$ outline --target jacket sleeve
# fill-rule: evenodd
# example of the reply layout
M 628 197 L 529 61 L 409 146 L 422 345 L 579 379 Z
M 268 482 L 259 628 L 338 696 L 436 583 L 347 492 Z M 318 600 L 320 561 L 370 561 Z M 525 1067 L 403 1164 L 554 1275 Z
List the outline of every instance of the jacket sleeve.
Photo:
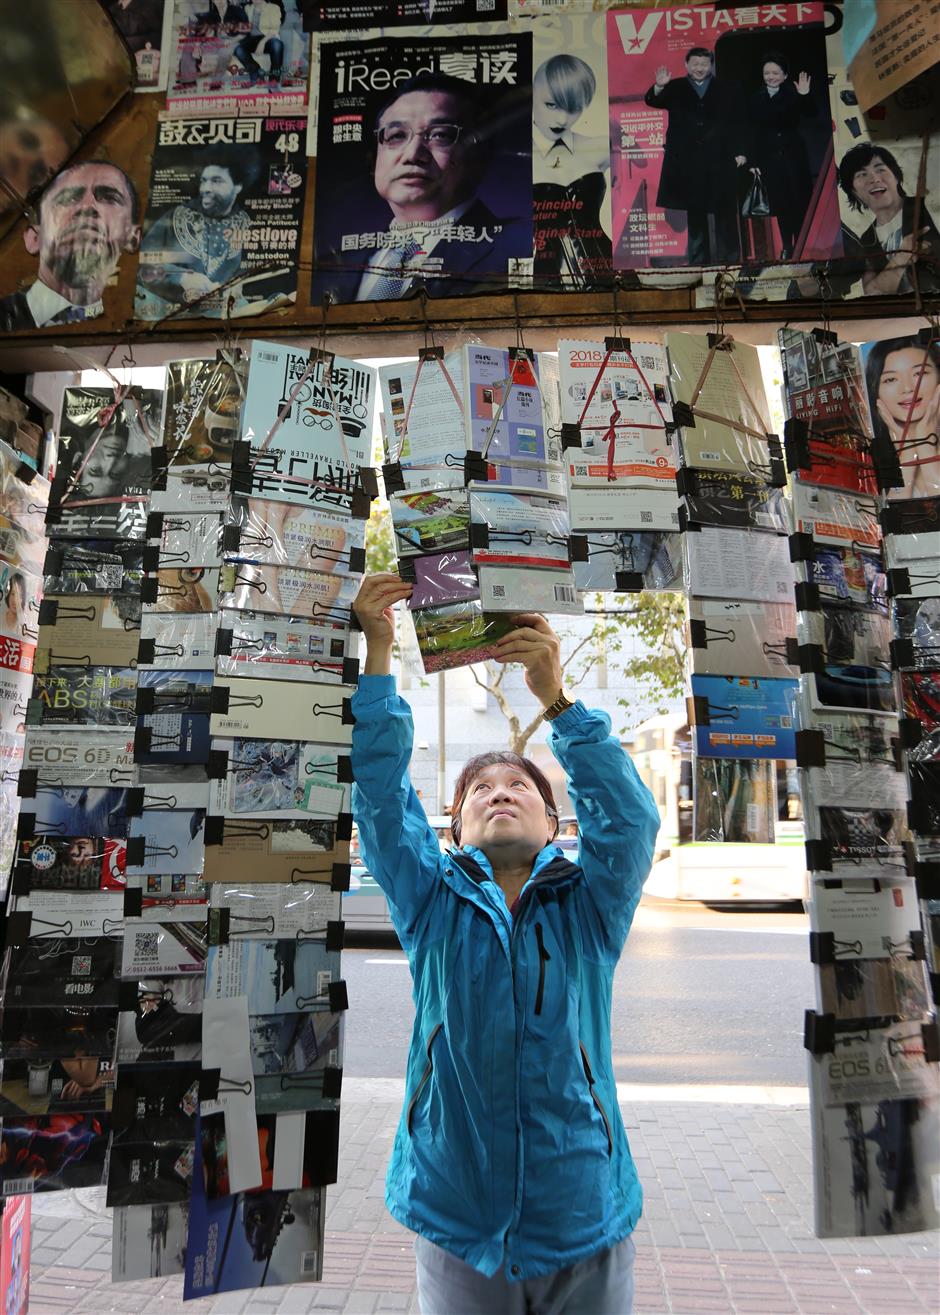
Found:
M 388 899 L 392 921 L 407 952 L 425 926 L 441 892 L 441 852 L 438 840 L 411 785 L 408 774 L 413 742 L 413 722 L 410 707 L 397 693 L 393 676 L 361 675 L 351 705 L 355 720 L 352 736 L 353 812 L 358 829 L 363 860 Z
M 620 953 L 650 868 L 661 817 L 652 795 L 640 778 L 631 760 L 610 732 L 610 718 L 603 711 L 586 709 L 580 701 L 551 722 L 550 746 L 566 772 L 569 793 L 574 803 L 580 834 L 580 863 L 585 875 L 591 926 L 583 928 L 589 936 L 592 928 L 600 954 L 616 959 Z

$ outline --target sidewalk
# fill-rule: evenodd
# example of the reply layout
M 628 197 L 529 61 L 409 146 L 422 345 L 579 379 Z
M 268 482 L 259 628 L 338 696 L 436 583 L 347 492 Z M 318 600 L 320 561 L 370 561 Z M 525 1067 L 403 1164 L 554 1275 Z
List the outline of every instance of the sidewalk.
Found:
M 751 1091 L 703 1102 L 694 1087 L 686 1089 L 689 1099 L 639 1099 L 638 1087 L 622 1091 L 621 1108 L 647 1200 L 635 1237 L 638 1249 L 636 1315 L 935 1315 L 940 1308 L 938 1233 L 850 1241 L 813 1238 L 808 1111 L 801 1092 L 767 1093 L 770 1103 L 740 1104 L 740 1097 L 762 1098 Z M 266 1315 L 299 1315 L 306 1311 L 373 1315 L 377 1312 L 417 1312 L 410 1235 L 385 1212 L 383 1178 L 400 1107 L 402 1084 L 396 1080 L 360 1079 L 344 1083 L 340 1183 L 328 1191 L 326 1256 L 323 1283 L 230 1294 L 183 1304 L 180 1277 L 123 1285 L 110 1283 L 110 1215 L 103 1207 L 103 1190 L 47 1194 L 34 1199 L 31 1315 L 70 1315 L 74 1312 L 123 1315 L 237 1315 L 244 1310 Z

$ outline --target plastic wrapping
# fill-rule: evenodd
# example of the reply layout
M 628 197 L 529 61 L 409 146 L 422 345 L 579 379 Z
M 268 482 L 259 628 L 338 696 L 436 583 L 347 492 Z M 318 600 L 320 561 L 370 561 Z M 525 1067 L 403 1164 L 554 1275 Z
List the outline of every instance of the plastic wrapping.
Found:
M 881 542 L 881 532 L 875 500 L 864 496 L 808 484 L 794 479 L 789 490 L 793 528 L 795 532 L 811 535 L 816 544 L 855 545 L 878 552 Z
M 250 1017 L 316 1011 L 329 1012 L 328 985 L 340 979 L 340 956 L 338 952 L 327 951 L 323 942 L 288 940 L 233 940 L 226 944 L 209 947 L 206 987 L 206 995 L 221 998 L 243 995 L 247 997 Z
M 147 669 L 139 672 L 139 685 L 137 699 L 138 714 L 135 738 L 135 760 L 140 764 L 205 764 L 209 751 L 209 712 L 214 672 L 210 670 L 169 670 Z
M 33 697 L 30 702 L 29 725 L 57 725 L 129 726 L 134 724 L 137 683 L 137 672 L 132 668 L 116 668 L 101 666 L 88 669 L 69 667 L 55 667 L 47 673 L 37 673 L 33 687 Z M 30 681 L 27 676 L 26 698 Z
M 912 574 L 918 570 L 929 571 L 932 566 L 936 576 L 937 594 L 940 594 L 940 530 L 923 530 L 915 534 L 886 534 L 884 543 L 885 561 L 889 567 L 896 566 L 909 566 Z
M 369 367 L 328 352 L 309 352 L 294 346 L 255 340 L 252 346 L 247 390 L 242 415 L 242 437 L 251 444 L 253 460 L 262 453 L 265 482 L 264 496 L 280 501 L 305 502 L 309 496 L 309 487 L 321 482 L 332 483 L 339 474 L 349 475 L 370 464 L 373 417 L 376 389 L 376 372 Z M 308 482 L 308 492 L 297 489 L 298 480 Z
M 645 532 L 679 530 L 678 503 L 674 489 L 664 490 L 636 489 L 616 486 L 612 487 L 570 488 L 568 501 L 570 521 L 574 532 L 590 532 L 606 530 L 625 531 L 638 529 Z
M 216 682 L 211 719 L 212 737 L 258 737 L 284 739 L 300 739 L 346 746 L 351 742 L 352 722 L 348 702 L 353 691 L 350 686 L 308 682 L 301 691 L 292 681 L 260 681 L 236 677 Z
M 65 786 L 39 786 L 31 797 L 22 799 L 20 816 L 32 818 L 35 832 L 40 834 L 65 836 L 82 835 L 93 837 L 121 837 L 127 835 L 127 789 L 114 787 Z
M 668 351 L 673 404 L 682 403 L 693 411 L 694 425 L 679 423 L 679 451 L 682 465 L 698 469 L 747 473 L 765 478 L 769 475 L 771 455 L 768 446 L 770 427 L 757 348 L 728 340 L 729 347 L 712 351 L 706 334 L 665 333 L 665 343 Z
M 467 406 L 466 415 L 467 449 L 484 454 L 490 464 L 489 479 L 504 485 L 543 492 L 562 493 L 564 486 L 559 439 L 548 433 L 543 412 L 543 402 L 539 379 L 539 363 L 535 355 L 523 349 L 514 351 L 477 344 L 463 347 L 463 357 Z
M 58 665 L 97 666 L 112 662 L 129 666 L 136 662 L 141 622 L 141 601 L 137 595 L 118 594 L 110 597 L 91 595 L 46 595 L 39 616 L 42 621 L 49 620 L 38 627 L 38 647 L 35 662 L 37 671 L 46 671 Z
M 268 499 L 233 497 L 227 517 L 226 556 L 238 560 L 281 567 L 292 567 L 339 575 L 357 574 L 364 569 L 365 523 L 318 508 L 305 508 Z
M 128 874 L 202 874 L 204 866 L 204 838 L 205 814 L 204 810 L 183 809 L 148 812 L 130 821 L 129 840 L 143 841 L 142 845 L 130 845 L 127 864 Z M 144 968 L 144 972 L 154 971 L 155 965 Z
M 817 547 L 814 557 L 806 564 L 807 579 L 818 588 L 820 599 L 823 603 L 841 604 L 887 612 L 887 580 L 881 556 L 854 546 Z
M 45 561 L 44 586 L 46 594 L 139 594 L 143 573 L 143 545 L 121 543 L 113 540 L 72 542 L 65 540 L 51 540 Z
M 223 513 L 228 505 L 231 486 L 231 468 L 219 461 L 214 460 L 203 465 L 183 465 L 174 463 L 155 474 L 150 503 L 150 511 L 176 515 L 197 514 L 201 512 Z M 146 534 L 146 515 L 143 507 L 139 513 L 142 532 L 125 535 L 130 538 L 144 538 Z
M 220 675 L 247 675 L 258 678 L 308 682 L 312 675 L 319 684 L 341 683 L 349 669 L 349 654 L 355 643 L 345 623 L 331 621 L 313 622 L 291 617 L 274 617 L 260 613 L 223 611 L 219 616 L 219 633 L 216 669 Z
M 918 559 L 909 558 L 902 566 L 894 567 L 888 577 L 889 586 L 893 595 L 920 598 L 940 598 L 940 556 L 934 555 Z
M 29 482 L 20 478 L 18 472 L 23 466 L 22 457 L 5 443 L 0 441 L 0 520 L 0 557 L 12 565 L 37 575 L 42 573 L 46 544 L 44 521 L 48 503 L 50 487 L 49 482 L 31 470 Z
M 74 891 L 123 890 L 125 885 L 126 841 L 115 837 L 95 839 L 85 836 L 68 837 L 39 835 L 32 839 L 24 839 L 19 842 L 13 876 L 16 890 L 53 890 Z
M 157 550 L 160 567 L 218 567 L 221 563 L 221 516 L 217 513 L 203 513 L 186 516 L 164 515 L 160 517 L 156 534 L 150 534 L 150 545 Z
M 463 489 L 449 489 L 440 491 L 392 496 L 389 501 L 398 557 L 407 557 L 444 551 L 455 551 L 469 547 L 469 532 L 470 518 L 468 493 Z
M 787 663 L 786 640 L 794 635 L 796 628 L 796 611 L 793 603 L 741 602 L 691 597 L 688 601 L 689 617 L 689 657 L 692 671 L 701 674 L 762 677 L 795 677 L 798 671 Z
M 752 531 L 704 529 L 684 535 L 685 574 L 689 594 L 731 600 L 789 602 L 793 595 L 793 574 L 785 538 Z
M 385 460 L 400 465 L 405 490 L 415 492 L 425 489 L 449 488 L 462 473 L 466 443 L 463 354 L 459 349 L 445 355 L 380 367 L 378 372 L 386 429 Z
M 588 561 L 574 561 L 571 566 L 578 592 L 619 592 L 639 586 L 646 590 L 673 589 L 680 586 L 682 569 L 681 539 L 678 534 L 649 533 L 624 531 L 586 534 Z
M 921 834 L 940 836 L 940 730 L 935 730 L 923 736 L 917 745 L 908 750 L 906 761 L 908 778 L 913 808 L 911 819 L 912 829 Z
M 193 613 L 214 611 L 218 606 L 219 568 L 185 567 L 179 568 L 160 569 L 146 579 L 142 587 L 143 610 L 158 613 Z
M 248 375 L 248 360 L 237 350 L 220 358 L 171 360 L 166 363 L 166 393 L 161 437 L 169 466 L 202 468 L 230 464 L 233 443 L 239 438 L 239 421 Z
M 209 812 L 214 816 L 296 818 L 335 818 L 351 809 L 351 793 L 349 757 L 333 747 L 308 742 L 250 739 L 221 740 L 213 741 L 213 755 L 225 754 L 225 773 L 209 782 Z
M 870 451 L 871 431 L 865 396 L 861 361 L 857 347 L 849 343 L 821 343 L 813 334 L 786 327 L 777 332 L 784 372 L 786 409 L 789 420 L 786 432 L 788 466 L 802 481 L 873 496 L 877 491 L 877 481 Z
M 469 665 L 484 661 L 493 655 L 492 645 L 513 629 L 511 618 L 484 612 L 481 604 L 475 600 L 433 609 L 424 609 L 408 613 L 412 617 L 424 669 L 427 673 Z
M 229 911 L 229 938 L 262 939 L 325 935 L 326 923 L 341 919 L 342 894 L 321 883 L 270 885 L 251 884 L 247 885 L 218 882 L 211 885 L 211 909 Z
M 693 840 L 701 842 L 744 843 L 771 844 L 775 838 L 775 765 L 768 760 L 707 758 L 696 755 L 694 764 L 693 805 Z
M 280 1111 L 339 1108 L 338 1097 L 324 1095 L 326 1070 L 343 1070 L 345 1017 L 343 1013 L 318 1011 L 283 1015 L 261 1015 L 250 1019 L 250 1041 L 255 1083 L 255 1102 L 259 1115 Z
M 900 644 L 911 646 L 908 653 L 905 648 L 896 664 L 903 668 L 909 667 L 927 669 L 940 667 L 940 598 L 924 598 L 902 597 L 894 600 L 893 608 L 896 637 Z
M 503 490 L 489 488 L 472 490 L 469 499 L 474 564 L 557 568 L 568 565 L 570 522 L 564 500 Z
M 58 537 L 144 539 L 152 476 L 151 449 L 159 440 L 163 392 L 149 389 L 131 389 L 119 403 L 114 388 L 66 388 L 63 395 L 58 466 L 50 497 L 50 520 Z
M 0 633 L 23 642 L 36 644 L 40 601 L 43 595 L 43 579 L 41 575 L 33 575 L 4 561 L 0 562 Z
M 414 580 L 413 591 L 407 602 L 410 609 L 432 607 L 480 597 L 477 575 L 471 563 L 469 551 L 463 551 L 414 558 Z
M 481 565 L 478 569 L 481 604 L 485 610 L 492 612 L 549 612 L 571 614 L 583 613 L 583 601 L 577 592 L 574 576 L 570 567 L 554 570 L 542 569 L 530 572 L 527 568 Z
M 689 718 L 695 727 L 695 749 L 703 757 L 745 759 L 750 758 L 795 759 L 794 716 L 798 682 L 791 679 L 761 679 L 693 674 L 691 678 L 692 697 Z
M 105 1113 L 77 1113 L 59 1112 L 54 1115 L 4 1120 L 0 1145 L 0 1188 L 5 1196 L 46 1191 L 100 1186 L 104 1180 L 106 1162 L 110 1148 L 110 1116 Z M 18 1160 L 27 1145 L 29 1149 L 30 1170 L 24 1178 Z M 63 1135 L 69 1138 L 69 1154 L 62 1154 Z
M 804 814 L 807 839 L 821 841 L 826 847 L 833 871 L 842 874 L 847 870 L 859 876 L 899 876 L 905 871 L 902 846 L 908 835 L 906 812 L 900 807 L 881 806 L 862 808 L 850 807 L 804 797 Z
M 204 875 L 207 882 L 266 883 L 335 883 L 338 868 L 343 869 L 349 864 L 349 841 L 338 839 L 338 824 L 335 820 L 307 819 L 276 821 L 226 820 L 222 842 L 207 846 Z
M 738 472 L 686 470 L 680 475 L 684 492 L 681 500 L 688 522 L 693 525 L 769 530 L 779 533 L 786 533 L 788 520 L 785 497 L 783 489 L 770 487 L 758 476 Z
M 349 624 L 352 616 L 351 605 L 357 591 L 358 581 L 350 577 L 327 575 L 291 568 L 238 563 L 228 565 L 222 569 L 220 580 L 220 605 L 224 608 L 253 611 L 268 614 Z
M 205 669 L 212 666 L 215 656 L 216 635 L 220 620 L 218 612 L 202 612 L 170 616 L 157 612 L 144 611 L 141 618 L 137 664 L 138 668 Z
M 912 672 L 903 672 L 900 677 L 903 715 L 908 718 L 920 722 L 923 732 L 931 732 L 940 729 L 940 669 Z
M 897 713 L 896 696 L 890 666 L 890 647 L 891 629 L 887 616 L 880 612 L 828 604 L 823 611 L 799 613 L 800 642 L 813 646 L 812 666 L 807 677 L 814 707 Z
M 799 761 L 804 768 L 803 789 L 806 800 L 858 808 L 874 808 L 882 805 L 894 809 L 903 808 L 906 798 L 905 779 L 896 762 L 893 742 L 898 732 L 896 718 L 873 717 L 865 713 L 830 713 L 808 709 L 809 693 L 804 689 L 800 717 L 802 740 L 806 747 Z
M 201 974 L 182 977 L 156 977 L 148 975 L 138 980 L 135 1008 L 122 1010 L 118 1016 L 116 1059 L 119 1064 L 151 1060 L 179 1062 L 199 1059 L 201 1055 L 201 1036 L 204 983 Z

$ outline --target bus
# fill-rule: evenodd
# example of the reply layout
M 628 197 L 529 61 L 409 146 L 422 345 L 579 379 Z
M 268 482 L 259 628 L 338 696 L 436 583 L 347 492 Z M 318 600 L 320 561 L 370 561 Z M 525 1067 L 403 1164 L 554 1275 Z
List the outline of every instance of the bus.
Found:
M 637 727 L 630 753 L 640 775 L 654 796 L 662 817 L 652 871 L 643 891 L 658 898 L 720 904 L 787 903 L 806 899 L 809 879 L 805 861 L 804 835 L 795 763 L 776 762 L 776 811 L 775 836 L 773 844 L 702 842 L 693 838 L 693 775 L 692 734 L 683 712 L 652 717 Z

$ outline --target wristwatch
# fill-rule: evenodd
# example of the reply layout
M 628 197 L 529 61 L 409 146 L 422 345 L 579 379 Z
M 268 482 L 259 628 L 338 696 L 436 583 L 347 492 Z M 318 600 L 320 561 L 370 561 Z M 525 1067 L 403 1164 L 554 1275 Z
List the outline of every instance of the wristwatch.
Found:
M 568 699 L 563 689 L 551 704 L 546 707 L 542 713 L 542 719 L 546 721 L 552 721 L 569 708 L 574 706 L 573 700 Z

